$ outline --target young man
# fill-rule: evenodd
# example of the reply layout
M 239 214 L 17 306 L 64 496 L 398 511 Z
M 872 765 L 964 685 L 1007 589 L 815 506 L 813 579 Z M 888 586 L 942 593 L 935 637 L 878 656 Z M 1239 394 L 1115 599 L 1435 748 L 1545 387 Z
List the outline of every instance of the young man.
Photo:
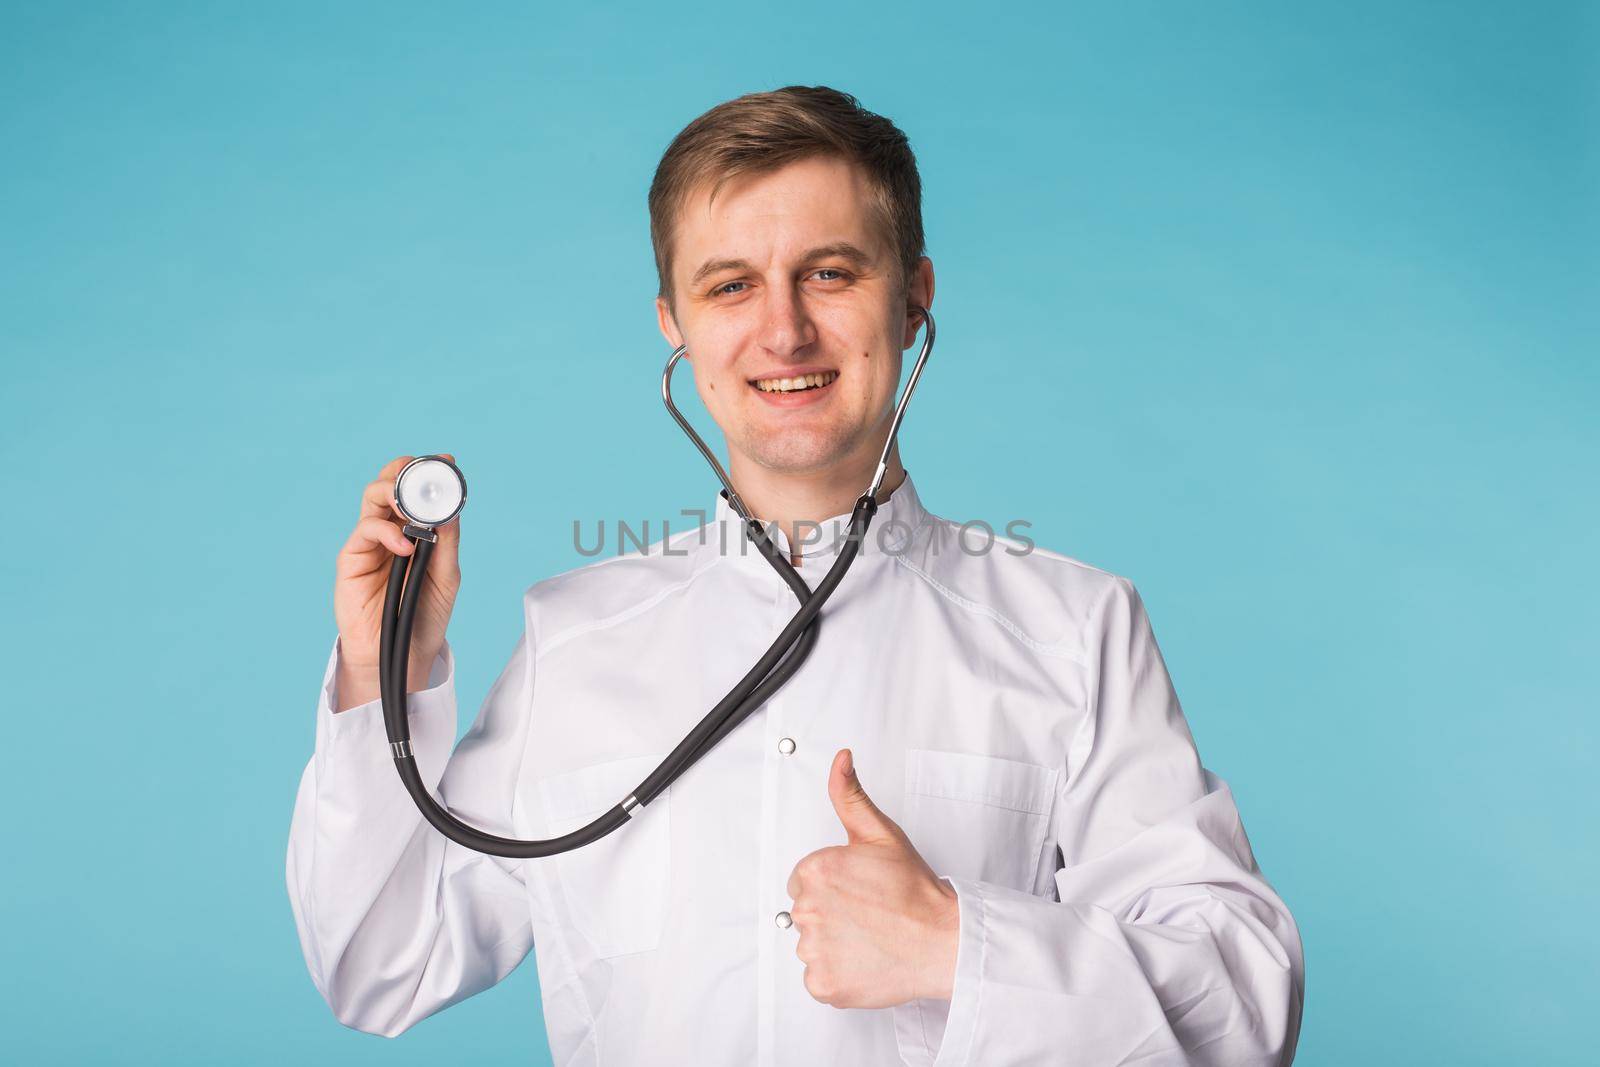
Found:
M 896 453 L 867 543 L 829 603 L 813 656 L 767 703 L 629 823 L 594 845 L 545 860 L 502 861 L 454 845 L 423 823 L 393 772 L 377 703 L 377 623 L 389 553 L 410 551 L 388 502 L 401 457 L 365 489 L 360 522 L 339 556 L 335 594 L 339 633 L 318 708 L 316 749 L 300 784 L 289 846 L 287 884 L 312 979 L 345 1025 L 389 1036 L 501 979 L 533 948 L 557 1064 L 1278 1064 L 1290 1061 L 1299 1029 L 1304 967 L 1295 922 L 1256 866 L 1227 785 L 1202 767 L 1137 593 L 1127 580 L 1045 550 L 962 548 L 955 525 L 926 512 Z M 886 437 L 903 359 L 933 298 L 933 266 L 923 254 L 919 175 L 902 132 L 834 90 L 794 87 L 728 101 L 692 122 L 665 152 L 649 195 L 663 336 L 687 346 L 699 394 L 726 437 L 731 481 L 811 585 L 824 573 Z M 469 733 L 451 755 L 456 713 L 446 628 L 459 580 L 457 526 L 443 530 L 412 647 L 412 730 L 422 772 L 457 815 L 495 835 L 550 838 L 584 824 L 625 796 L 754 662 L 797 607 L 789 587 L 742 541 L 737 518 L 719 496 L 713 521 L 685 535 L 536 584 L 524 594 L 525 634 Z

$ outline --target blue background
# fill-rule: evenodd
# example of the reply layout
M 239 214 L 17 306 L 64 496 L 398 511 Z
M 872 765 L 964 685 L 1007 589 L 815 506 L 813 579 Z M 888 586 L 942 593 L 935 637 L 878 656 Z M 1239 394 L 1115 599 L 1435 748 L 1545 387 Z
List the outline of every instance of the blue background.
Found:
M 340 1028 L 307 979 L 282 882 L 286 830 L 332 630 L 330 572 L 365 482 L 393 454 L 453 449 L 473 482 L 458 621 L 464 730 L 518 631 L 521 588 L 584 561 L 572 547 L 573 519 L 660 519 L 712 500 L 713 480 L 662 411 L 645 193 L 660 152 L 684 123 L 724 98 L 796 82 L 843 87 L 906 129 L 922 163 L 940 345 L 903 434 L 906 459 L 930 508 L 956 520 L 1028 518 L 1038 543 L 1132 578 L 1143 593 L 1204 759 L 1232 784 L 1261 865 L 1297 914 L 1308 952 L 1308 1002 L 1299 1063 L 1589 1063 L 1597 977 L 1597 563 L 1597 45 L 1596 9 L 1577 4 L 1354 3 L 1295 11 L 1268 3 L 1189 5 L 685 5 L 589 8 L 368 6 L 5 5 L 0 33 L 0 350 L 4 371 L 6 763 L 4 1034 L 16 1062 L 549 1062 L 532 959 L 500 986 L 388 1042 Z

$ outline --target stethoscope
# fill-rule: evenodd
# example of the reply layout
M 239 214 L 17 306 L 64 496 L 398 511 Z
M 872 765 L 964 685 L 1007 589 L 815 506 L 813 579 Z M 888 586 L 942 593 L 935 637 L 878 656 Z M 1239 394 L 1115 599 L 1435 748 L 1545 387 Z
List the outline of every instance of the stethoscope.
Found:
M 816 642 L 819 613 L 853 563 L 878 506 L 876 501 L 908 403 L 934 342 L 934 322 L 926 308 L 911 306 L 924 322 L 924 342 L 900 397 L 871 483 L 855 504 L 840 553 L 814 591 L 808 587 L 746 507 L 717 458 L 672 402 L 671 375 L 688 346 L 676 347 L 665 366 L 661 387 L 666 407 L 716 473 L 731 508 L 741 517 L 745 534 L 793 591 L 801 606 L 759 660 L 634 791 L 590 823 L 565 835 L 545 840 L 521 840 L 491 835 L 464 823 L 433 798 L 421 779 L 410 738 L 406 691 L 410 643 L 417 603 L 436 539 L 436 528 L 456 518 L 466 503 L 466 482 L 458 467 L 444 456 L 432 455 L 412 459 L 398 474 L 393 494 L 394 507 L 406 521 L 403 533 L 416 547 L 409 557 L 395 556 L 390 569 L 380 636 L 380 689 L 386 732 L 399 777 L 426 820 L 448 839 L 485 854 L 514 858 L 546 857 L 575 849 L 609 835 L 655 798 L 770 697 L 805 662 Z

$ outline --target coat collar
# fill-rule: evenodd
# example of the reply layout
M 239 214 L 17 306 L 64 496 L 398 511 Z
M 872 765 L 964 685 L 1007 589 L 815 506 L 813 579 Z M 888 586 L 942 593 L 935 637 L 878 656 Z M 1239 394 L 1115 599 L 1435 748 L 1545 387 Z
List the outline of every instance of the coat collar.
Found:
M 908 472 L 898 487 L 881 500 L 852 569 L 884 560 L 905 550 L 916 532 L 929 518 Z M 719 491 L 707 536 L 701 540 L 701 551 L 725 557 L 729 563 L 782 581 L 761 553 L 745 537 L 742 521 L 729 503 L 724 491 Z M 833 561 L 847 534 L 851 513 L 847 511 L 820 521 L 815 530 L 801 532 L 801 563 L 797 570 L 813 587 Z M 788 554 L 791 548 L 785 532 L 776 524 L 765 525 L 778 552 Z

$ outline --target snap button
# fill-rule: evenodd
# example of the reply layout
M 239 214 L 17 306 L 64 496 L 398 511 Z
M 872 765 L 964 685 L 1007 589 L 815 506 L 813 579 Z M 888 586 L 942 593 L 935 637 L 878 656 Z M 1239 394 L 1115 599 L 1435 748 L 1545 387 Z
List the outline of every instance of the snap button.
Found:
M 785 910 L 777 913 L 775 917 L 775 922 L 778 927 L 782 929 L 787 929 L 791 927 L 793 922 L 790 912 Z
M 778 742 L 778 750 L 785 755 L 792 754 L 796 748 L 796 743 L 792 738 L 784 737 Z

